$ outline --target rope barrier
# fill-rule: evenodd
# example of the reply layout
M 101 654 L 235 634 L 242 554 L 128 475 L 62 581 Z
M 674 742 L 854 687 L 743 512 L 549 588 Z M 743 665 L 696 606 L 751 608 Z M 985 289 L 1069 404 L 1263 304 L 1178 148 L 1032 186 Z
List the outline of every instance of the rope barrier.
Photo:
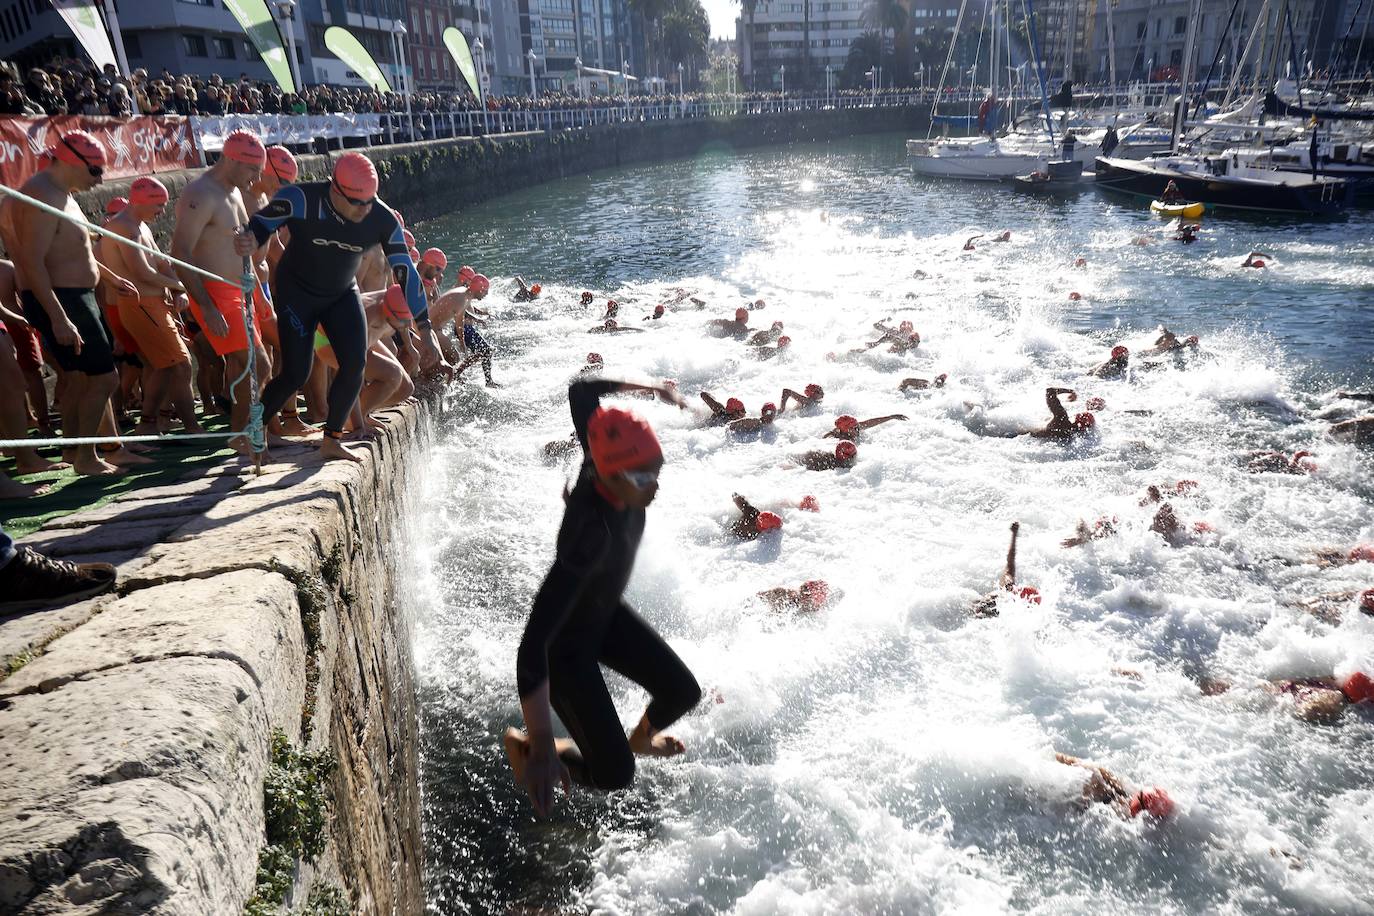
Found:
M 142 436 L 89 437 L 10 440 L 0 440 L 0 448 L 30 448 L 51 445 L 73 446 L 128 442 L 152 442 L 244 436 L 248 440 L 257 475 L 262 475 L 262 456 L 266 449 L 263 408 L 259 400 L 256 366 L 258 340 L 253 327 L 253 294 L 257 281 L 250 256 L 243 256 L 243 273 L 238 282 L 242 293 L 244 322 L 248 344 L 248 361 L 243 373 L 230 386 L 230 399 L 234 398 L 234 390 L 246 376 L 250 383 L 248 428 L 242 432 L 188 433 Z M 148 246 L 45 203 L 6 185 L 0 185 L 0 192 L 49 214 L 166 261 L 189 272 L 210 280 L 233 284 L 231 280 L 166 254 L 154 247 Z

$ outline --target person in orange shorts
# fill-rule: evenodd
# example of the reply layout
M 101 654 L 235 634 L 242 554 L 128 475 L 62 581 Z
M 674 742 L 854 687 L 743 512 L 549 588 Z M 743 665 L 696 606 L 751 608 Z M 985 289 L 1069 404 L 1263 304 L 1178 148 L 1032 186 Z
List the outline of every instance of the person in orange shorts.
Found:
M 96 286 L 96 297 L 114 344 L 114 357 L 120 386 L 112 402 L 121 415 L 133 404 L 141 378 L 143 365 L 139 355 L 137 343 L 124 328 L 118 309 L 117 299 L 128 292 L 114 289 L 102 272 L 102 281 Z M 113 199 L 106 205 L 104 225 L 106 229 L 128 206 L 128 198 L 121 196 Z M 98 264 L 102 265 L 119 274 L 114 265 L 107 261 L 103 236 L 92 234 Z
M 243 294 L 238 278 L 243 274 L 243 256 L 235 252 L 236 231 L 249 220 L 243 192 L 258 180 L 268 157 L 261 139 L 241 129 L 226 137 L 220 159 L 184 188 L 178 200 L 172 246 L 173 257 L 226 279 L 213 281 L 178 267 L 177 274 L 189 295 L 191 312 L 215 353 L 225 358 L 225 383 L 233 385 L 231 423 L 234 430 L 246 430 L 252 396 L 258 394 L 268 375 L 268 364 L 255 317 L 250 310 L 246 319 Z M 251 327 L 251 343 L 259 392 L 251 392 L 247 373 L 250 339 L 246 321 Z M 229 446 L 246 453 L 250 445 L 243 436 L 234 438 Z
M 115 297 L 120 322 L 137 347 L 144 364 L 142 412 L 135 434 L 144 435 L 166 430 L 167 421 L 173 414 L 181 419 L 186 432 L 202 432 L 195 413 L 190 357 L 175 320 L 178 302 L 185 303 L 183 285 L 172 273 L 169 262 L 105 236 L 101 242 L 103 260 L 116 272 L 131 279 L 139 294 Z M 120 236 L 155 249 L 156 242 L 148 223 L 162 214 L 170 198 L 167 189 L 156 178 L 144 177 L 132 182 L 128 206 L 106 225 Z

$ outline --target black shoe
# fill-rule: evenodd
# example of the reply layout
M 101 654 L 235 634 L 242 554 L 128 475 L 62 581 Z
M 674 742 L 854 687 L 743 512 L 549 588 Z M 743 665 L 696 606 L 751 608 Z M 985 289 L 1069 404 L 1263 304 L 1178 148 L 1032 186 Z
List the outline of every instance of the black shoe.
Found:
M 103 593 L 114 587 L 116 576 L 116 569 L 109 563 L 74 563 L 53 559 L 21 545 L 14 558 L 0 570 L 0 593 L 4 598 L 0 603 L 0 619 L 37 608 L 62 605 Z

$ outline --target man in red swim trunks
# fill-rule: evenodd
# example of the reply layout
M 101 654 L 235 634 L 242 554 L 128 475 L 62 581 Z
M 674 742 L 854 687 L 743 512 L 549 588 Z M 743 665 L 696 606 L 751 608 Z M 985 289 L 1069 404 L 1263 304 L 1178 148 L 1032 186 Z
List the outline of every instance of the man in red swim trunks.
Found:
M 243 274 L 243 257 L 236 253 L 234 242 L 238 229 L 249 220 L 243 192 L 259 180 L 267 155 L 261 139 L 241 129 L 227 136 L 219 161 L 184 188 L 177 203 L 175 228 L 171 248 L 173 257 L 225 278 L 221 281 L 209 280 L 178 267 L 177 274 L 190 297 L 190 310 L 216 353 L 225 359 L 226 384 L 240 377 L 248 363 L 250 346 L 241 285 L 230 280 Z M 247 427 L 251 399 L 267 381 L 268 367 L 255 314 L 250 311 L 258 391 L 252 393 L 247 375 L 232 390 L 231 428 L 242 431 Z M 243 436 L 230 441 L 233 448 L 246 454 L 250 445 Z

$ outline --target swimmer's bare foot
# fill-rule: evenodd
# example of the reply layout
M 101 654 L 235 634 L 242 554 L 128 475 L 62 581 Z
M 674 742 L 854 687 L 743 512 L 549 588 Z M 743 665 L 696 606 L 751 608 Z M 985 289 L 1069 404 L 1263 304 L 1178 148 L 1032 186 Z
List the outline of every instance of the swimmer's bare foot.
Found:
M 66 462 L 56 462 L 45 459 L 35 453 L 30 455 L 16 456 L 16 473 L 22 476 L 30 474 L 61 470 L 72 466 Z
M 154 420 L 150 421 L 140 421 L 134 428 L 131 435 L 141 436 L 150 435 L 156 435 L 167 430 L 159 428 L 157 421 Z
M 661 757 L 673 757 L 684 753 L 686 749 L 685 744 L 674 736 L 663 733 L 650 734 L 651 728 L 645 715 L 628 738 L 628 742 L 632 753 L 638 756 Z
M 15 481 L 4 475 L 0 475 L 0 499 L 21 499 L 46 494 L 52 487 L 48 484 L 32 484 Z
M 317 429 L 304 423 L 299 416 L 281 417 L 278 422 L 280 427 L 277 431 L 284 436 L 308 436 L 318 433 Z
M 106 462 L 117 467 L 127 468 L 131 466 L 153 464 L 154 460 L 141 454 L 135 453 L 131 447 L 122 447 L 114 451 L 102 453 L 101 458 Z
M 72 464 L 73 470 L 78 474 L 85 476 L 111 476 L 125 473 L 127 469 L 110 464 L 98 457 L 80 458 Z
M 514 780 L 517 785 L 523 785 L 526 766 L 528 760 L 529 750 L 528 738 L 525 733 L 513 727 L 508 727 L 505 731 L 503 737 L 503 743 L 513 775 Z
M 488 388 L 499 388 L 504 387 L 498 383 L 489 380 L 484 384 Z
M 340 440 L 325 435 L 319 445 L 319 450 L 322 457 L 326 460 L 346 460 L 358 463 L 363 461 L 362 456 L 346 448 Z

